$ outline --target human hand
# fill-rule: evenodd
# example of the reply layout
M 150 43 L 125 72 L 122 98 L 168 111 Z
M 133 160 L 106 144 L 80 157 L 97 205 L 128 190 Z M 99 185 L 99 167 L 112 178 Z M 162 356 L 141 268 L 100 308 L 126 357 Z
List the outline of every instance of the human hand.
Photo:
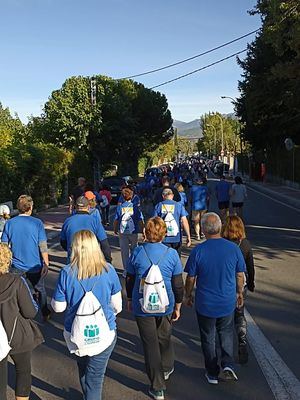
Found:
M 181 309 L 174 309 L 172 316 L 171 321 L 174 322 L 178 321 L 181 315 L 180 310 Z
M 191 246 L 192 242 L 190 237 L 188 237 L 186 241 L 186 246 L 189 247 Z
M 242 293 L 237 293 L 237 308 L 239 309 L 243 307 L 244 303 L 244 298 Z

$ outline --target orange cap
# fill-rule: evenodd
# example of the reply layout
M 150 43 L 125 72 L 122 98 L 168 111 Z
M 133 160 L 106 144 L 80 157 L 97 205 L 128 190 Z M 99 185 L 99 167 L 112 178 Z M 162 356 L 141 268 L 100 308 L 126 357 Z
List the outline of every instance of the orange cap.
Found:
M 85 196 L 88 200 L 92 200 L 96 198 L 95 194 L 91 191 L 87 191 L 86 193 L 85 191 Z

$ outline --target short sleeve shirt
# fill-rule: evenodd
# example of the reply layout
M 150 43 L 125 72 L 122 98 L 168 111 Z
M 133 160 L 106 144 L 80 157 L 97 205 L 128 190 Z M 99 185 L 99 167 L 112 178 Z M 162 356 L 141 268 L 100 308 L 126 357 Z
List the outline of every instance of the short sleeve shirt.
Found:
M 47 242 L 47 236 L 42 222 L 40 219 L 30 216 L 20 215 L 7 221 L 5 225 L 1 240 L 5 243 L 8 243 L 11 247 L 13 255 L 12 262 L 12 266 L 25 272 L 37 272 L 42 268 L 43 264 L 39 246 L 40 242 Z
M 115 216 L 115 220 L 117 220 L 119 224 L 119 228 L 120 230 L 120 225 L 123 217 L 125 214 L 129 215 L 132 219 L 134 223 L 134 231 L 130 233 L 138 233 L 139 231 L 139 224 L 141 220 L 142 222 L 144 218 L 139 206 L 136 204 L 130 201 L 128 201 L 118 205 L 117 208 Z
M 231 314 L 234 310 L 236 306 L 236 274 L 239 272 L 246 272 L 245 262 L 240 249 L 237 245 L 222 238 L 218 239 L 209 239 L 195 247 L 191 253 L 186 265 L 185 270 L 189 276 L 197 278 L 197 283 L 195 299 L 195 306 L 198 313 L 205 316 L 215 318 L 226 316 Z
M 159 316 L 168 315 L 172 313 L 174 309 L 175 301 L 171 281 L 173 276 L 182 274 L 183 268 L 180 259 L 176 250 L 168 247 L 161 243 L 146 243 L 134 249 L 127 265 L 127 272 L 136 277 L 132 295 L 133 314 L 137 316 Z M 153 314 L 144 313 L 141 308 L 140 300 L 143 296 L 141 289 L 141 282 L 147 275 L 152 265 L 153 264 L 158 264 L 165 284 L 169 300 L 169 305 L 165 313 Z
M 173 237 L 169 236 L 166 236 L 163 242 L 166 243 L 179 243 L 181 240 L 181 219 L 182 217 L 186 217 L 188 214 L 186 210 L 182 204 L 178 202 L 176 202 L 172 200 L 165 200 L 162 202 L 158 203 L 155 207 L 153 216 L 158 216 L 162 218 L 163 219 L 165 218 L 168 212 L 169 212 L 174 215 L 173 216 L 178 226 L 178 233 L 177 235 Z
M 96 235 L 98 241 L 100 242 L 108 238 L 103 226 L 100 220 L 87 213 L 75 213 L 75 214 L 67 218 L 64 223 L 62 229 L 60 237 L 62 241 L 66 241 L 67 245 L 68 258 L 71 253 L 71 246 L 74 234 L 81 230 L 88 230 L 92 232 Z
M 103 308 L 104 313 L 110 328 L 110 330 L 116 329 L 115 317 L 111 303 L 111 296 L 121 291 L 121 285 L 117 273 L 112 265 L 108 264 L 107 267 L 107 271 L 103 271 L 101 275 L 86 279 L 79 282 L 75 272 L 69 264 L 61 270 L 53 297 L 55 301 L 67 303 L 64 326 L 66 331 L 71 332 L 72 325 L 76 312 L 85 293 L 83 288 L 87 291 L 93 290 L 93 292 Z
M 207 186 L 203 185 L 193 185 L 191 189 L 192 210 L 196 211 L 200 211 L 207 210 L 207 198 L 209 193 L 208 190 Z

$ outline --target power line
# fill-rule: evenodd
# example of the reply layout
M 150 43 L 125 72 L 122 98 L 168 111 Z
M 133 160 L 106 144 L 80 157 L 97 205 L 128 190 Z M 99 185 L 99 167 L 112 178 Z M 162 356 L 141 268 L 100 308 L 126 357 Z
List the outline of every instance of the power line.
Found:
M 185 74 L 177 77 L 173 79 L 166 81 L 160 84 L 154 86 L 149 89 L 154 89 L 170 83 L 181 79 L 206 69 L 220 63 L 236 56 L 248 50 L 246 49 L 240 51 L 226 57 L 212 63 L 200 68 Z
M 261 29 L 260 28 L 255 30 L 254 30 L 244 35 L 225 43 L 206 51 L 196 55 L 177 62 L 158 68 L 141 73 L 122 78 L 119 79 L 130 79 L 150 74 L 170 68 L 181 64 L 192 60 L 208 54 L 236 42 L 257 32 Z

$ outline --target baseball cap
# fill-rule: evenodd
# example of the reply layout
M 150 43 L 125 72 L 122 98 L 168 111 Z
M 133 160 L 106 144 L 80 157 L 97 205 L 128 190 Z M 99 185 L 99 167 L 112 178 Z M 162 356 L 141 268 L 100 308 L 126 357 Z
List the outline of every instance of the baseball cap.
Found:
M 87 198 L 85 196 L 81 196 L 77 198 L 76 202 L 76 206 L 81 207 L 88 207 L 89 203 Z
M 95 194 L 91 191 L 87 191 L 87 193 L 86 191 L 84 197 L 89 200 L 92 200 L 96 198 Z

